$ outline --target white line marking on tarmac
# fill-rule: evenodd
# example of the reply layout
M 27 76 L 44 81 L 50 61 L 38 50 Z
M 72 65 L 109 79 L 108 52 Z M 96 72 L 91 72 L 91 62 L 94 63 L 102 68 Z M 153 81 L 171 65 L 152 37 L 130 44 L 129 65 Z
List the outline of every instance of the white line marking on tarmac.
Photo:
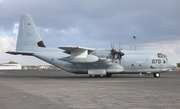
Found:
M 106 82 L 111 83 L 118 82 L 122 83 L 131 82 L 129 83 L 134 82 L 144 82 L 141 80 L 121 80 L 117 81 L 86 81 L 89 82 L 103 82 L 108 83 Z

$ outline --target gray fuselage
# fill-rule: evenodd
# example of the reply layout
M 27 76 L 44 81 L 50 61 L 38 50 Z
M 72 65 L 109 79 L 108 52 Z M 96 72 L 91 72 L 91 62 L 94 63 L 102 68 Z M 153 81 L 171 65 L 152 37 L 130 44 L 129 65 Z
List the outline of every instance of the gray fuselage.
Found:
M 176 63 L 173 62 L 168 59 L 166 55 L 161 52 L 145 50 L 135 50 L 137 51 L 129 50 L 125 51 L 127 50 L 122 51 L 126 54 L 122 57 L 122 59 L 120 63 L 118 58 L 112 62 L 112 60 L 108 58 L 107 58 L 110 53 L 110 50 L 108 50 L 94 49 L 96 50 L 90 54 L 92 54 L 100 58 L 99 59 L 97 62 L 89 63 L 73 63 L 63 60 L 59 59 L 63 57 L 68 57 L 71 55 L 64 53 L 63 54 L 63 50 L 57 49 L 51 50 L 49 48 L 48 52 L 44 51 L 45 52 L 36 52 L 35 51 L 34 56 L 43 60 L 47 62 L 63 69 L 69 72 L 71 72 L 77 74 L 88 74 L 88 70 L 98 69 L 102 69 L 106 70 L 106 73 L 119 74 L 136 74 L 140 73 L 147 74 L 145 73 L 163 72 L 170 71 L 170 70 L 175 68 L 176 67 Z M 158 54 L 163 55 L 158 57 Z

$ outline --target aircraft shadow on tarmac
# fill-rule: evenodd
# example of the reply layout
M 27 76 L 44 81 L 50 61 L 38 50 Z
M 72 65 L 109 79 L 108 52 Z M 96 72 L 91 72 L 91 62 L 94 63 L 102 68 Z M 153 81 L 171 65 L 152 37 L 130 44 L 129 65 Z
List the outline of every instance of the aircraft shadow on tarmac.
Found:
M 18 78 L 17 79 L 19 78 L 24 79 L 22 78 L 26 79 L 24 78 L 29 79 L 27 78 L 32 79 L 34 78 L 38 79 L 36 78 L 43 79 L 106 79 L 121 78 L 148 78 L 157 79 L 151 76 L 147 76 L 135 75 L 137 76 L 133 75 L 134 76 L 130 75 L 124 76 L 120 75 L 116 75 L 109 78 L 105 77 L 90 77 L 87 75 L 82 75 L 84 76 L 80 75 L 76 75 L 70 76 L 72 75 L 66 76 L 58 75 L 54 76 L 46 75 L 0 75 L 0 78 L 7 78 L 11 79 L 10 78 L 14 79 Z M 168 76 L 164 77 L 160 77 L 163 78 L 170 78 L 172 77 L 167 77 Z
M 45 79 L 67 79 L 65 78 L 74 79 L 103 79 L 124 78 L 151 78 L 155 79 L 166 78 L 173 78 L 171 77 L 173 76 L 169 76 L 166 74 L 161 74 L 163 75 L 159 78 L 155 78 L 151 75 L 146 75 L 148 76 L 143 75 L 133 74 L 123 74 L 113 75 L 113 76 L 109 78 L 105 77 L 90 77 L 86 74 L 79 74 L 77 75 L 66 72 L 52 71 L 32 71 L 34 70 L 28 71 L 19 71 L 14 70 L 10 71 L 0 71 L 0 78 L 12 78 L 16 79 L 21 78 L 23 79 L 24 78 L 28 79 L 27 78 L 31 79 L 29 78 L 36 79 L 34 78 Z M 175 76 L 172 77 L 176 77 L 177 76 Z M 170 74 L 169 72 L 168 74 Z

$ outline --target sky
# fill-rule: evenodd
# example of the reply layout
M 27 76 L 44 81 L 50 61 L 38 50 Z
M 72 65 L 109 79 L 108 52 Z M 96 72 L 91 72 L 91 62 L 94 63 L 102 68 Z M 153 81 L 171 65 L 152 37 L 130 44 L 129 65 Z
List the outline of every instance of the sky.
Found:
M 168 57 L 176 62 L 180 62 L 180 5 L 180 0 L 0 0 L 0 63 L 15 61 L 23 65 L 33 65 L 46 64 L 46 63 L 36 58 L 27 56 L 16 56 L 4 53 L 7 51 L 14 51 L 16 47 L 16 39 L 17 39 L 19 23 L 21 15 L 25 13 L 29 13 L 32 17 L 43 40 L 46 46 L 52 47 L 56 47 L 68 45 L 80 46 L 92 48 L 104 48 L 111 49 L 111 42 L 114 41 L 115 47 L 119 48 L 118 47 L 119 41 L 123 50 L 129 50 L 130 46 L 134 46 L 133 36 L 137 36 L 136 41 L 135 41 L 137 50 L 156 50 L 165 53 Z

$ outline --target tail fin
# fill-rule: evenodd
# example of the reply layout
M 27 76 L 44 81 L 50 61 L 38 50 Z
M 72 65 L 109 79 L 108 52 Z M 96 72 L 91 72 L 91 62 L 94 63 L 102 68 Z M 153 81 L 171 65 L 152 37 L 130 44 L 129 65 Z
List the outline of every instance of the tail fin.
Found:
M 16 49 L 16 51 L 36 51 L 40 50 L 37 48 L 41 47 L 45 47 L 45 46 L 41 38 L 33 21 L 30 15 L 28 14 L 23 14 L 21 18 L 20 23 L 17 42 Z

